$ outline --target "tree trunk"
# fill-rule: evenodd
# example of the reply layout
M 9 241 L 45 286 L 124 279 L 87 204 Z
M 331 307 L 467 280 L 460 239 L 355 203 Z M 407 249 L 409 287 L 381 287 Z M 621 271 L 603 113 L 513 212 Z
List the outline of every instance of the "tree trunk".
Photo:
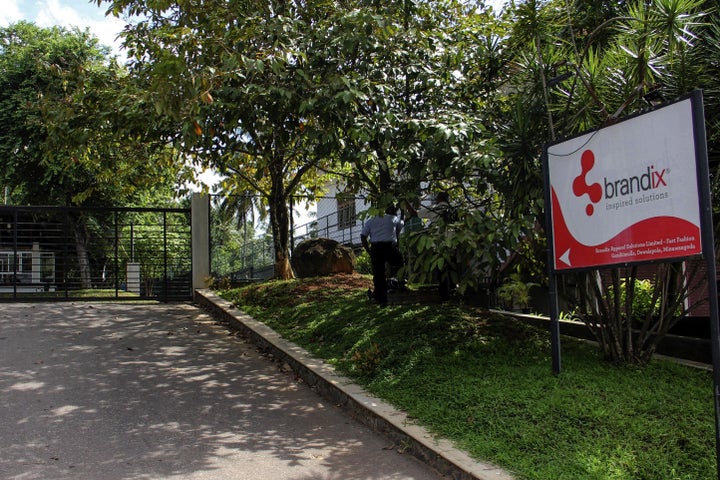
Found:
M 637 267 L 633 266 L 625 269 L 614 268 L 603 277 L 599 277 L 595 282 L 586 282 L 579 293 L 580 305 L 584 311 L 581 316 L 597 339 L 604 355 L 614 363 L 644 365 L 650 361 L 658 345 L 665 337 L 673 326 L 698 306 L 699 301 L 686 306 L 686 301 L 699 283 L 696 277 L 699 263 L 687 273 L 681 263 L 658 264 L 656 273 L 652 279 L 653 290 L 650 298 L 645 300 L 646 305 L 639 303 L 635 306 L 635 299 L 638 294 L 636 282 L 638 278 Z M 641 324 L 637 325 L 637 308 L 647 309 Z
M 81 219 L 72 219 L 72 227 L 74 235 L 78 265 L 82 289 L 89 289 L 92 287 L 91 280 L 90 264 L 88 251 L 86 245 L 86 240 L 81 223 L 82 223 Z
M 282 168 L 276 175 L 271 170 L 271 180 L 272 184 L 269 202 L 269 213 L 273 242 L 275 259 L 274 263 L 275 267 L 275 274 L 276 278 L 285 280 L 295 278 L 290 264 L 289 241 L 290 236 L 289 231 L 289 216 L 288 207 L 286 201 L 288 196 L 285 193 L 283 183 Z

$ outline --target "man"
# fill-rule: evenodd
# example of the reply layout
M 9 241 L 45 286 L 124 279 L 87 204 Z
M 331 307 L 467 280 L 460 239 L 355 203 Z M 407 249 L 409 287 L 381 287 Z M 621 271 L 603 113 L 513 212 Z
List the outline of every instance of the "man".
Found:
M 401 266 L 403 262 L 402 255 L 397 246 L 399 234 L 403 227 L 404 223 L 396 214 L 397 210 L 395 206 L 391 205 L 386 210 L 384 215 L 371 218 L 363 225 L 360 238 L 363 246 L 370 255 L 373 275 L 374 295 L 375 300 L 382 306 L 387 305 L 387 294 L 388 288 L 385 267 L 386 262 L 393 266 Z
M 455 214 L 450 204 L 450 198 L 448 192 L 440 192 L 435 195 L 433 206 L 429 207 L 423 207 L 422 209 L 423 217 L 427 219 L 429 223 L 435 223 L 441 218 L 445 225 L 446 225 L 454 220 L 454 216 Z

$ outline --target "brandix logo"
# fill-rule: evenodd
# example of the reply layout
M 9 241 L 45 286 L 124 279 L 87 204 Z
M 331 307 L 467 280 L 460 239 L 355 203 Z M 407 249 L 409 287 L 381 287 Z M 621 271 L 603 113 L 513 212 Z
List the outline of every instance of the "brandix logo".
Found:
M 664 176 L 668 169 L 657 170 L 652 165 L 647 167 L 645 172 L 641 175 L 618 179 L 610 181 L 605 177 L 603 181 L 604 185 L 604 193 L 606 199 L 611 199 L 617 196 L 624 196 L 655 189 L 663 186 L 667 186 Z
M 592 216 L 594 212 L 594 205 L 600 202 L 603 197 L 607 200 L 656 189 L 662 187 L 667 187 L 665 176 L 669 171 L 666 169 L 658 170 L 652 165 L 646 167 L 642 174 L 609 180 L 607 176 L 603 178 L 603 184 L 597 183 L 588 184 L 586 178 L 588 174 L 595 165 L 595 156 L 591 150 L 585 150 L 581 156 L 581 174 L 574 179 L 572 186 L 574 195 L 579 198 L 587 194 L 591 202 L 586 206 L 585 211 L 588 216 Z
M 576 197 L 582 197 L 585 193 L 589 196 L 591 203 L 587 205 L 585 211 L 588 216 L 592 216 L 594 212 L 594 204 L 600 202 L 603 192 L 602 186 L 599 183 L 587 184 L 586 177 L 590 170 L 594 167 L 595 161 L 594 153 L 590 150 L 585 150 L 581 156 L 581 174 L 574 179 L 572 186 L 573 192 Z

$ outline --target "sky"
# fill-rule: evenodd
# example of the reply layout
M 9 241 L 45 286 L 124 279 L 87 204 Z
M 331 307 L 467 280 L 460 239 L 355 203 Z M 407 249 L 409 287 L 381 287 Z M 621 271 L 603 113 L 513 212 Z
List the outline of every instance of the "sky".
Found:
M 22 20 L 33 22 L 40 27 L 47 27 L 56 25 L 69 28 L 77 27 L 83 30 L 88 29 L 103 45 L 110 46 L 116 54 L 121 55 L 120 43 L 117 38 L 124 25 L 123 21 L 112 16 L 106 17 L 107 4 L 98 7 L 97 1 L 81 0 L 2 0 L 2 8 L 0 8 L 0 26 L 7 26 Z

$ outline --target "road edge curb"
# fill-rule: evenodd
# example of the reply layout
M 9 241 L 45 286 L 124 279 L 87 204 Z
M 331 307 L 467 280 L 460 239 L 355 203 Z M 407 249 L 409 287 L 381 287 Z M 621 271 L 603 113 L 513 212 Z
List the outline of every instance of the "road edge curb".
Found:
M 238 331 L 261 349 L 272 354 L 275 359 L 290 366 L 297 376 L 322 396 L 374 431 L 391 440 L 399 451 L 411 454 L 444 475 L 456 480 L 514 480 L 513 476 L 501 468 L 486 462 L 476 461 L 464 452 L 457 449 L 448 440 L 436 438 L 423 427 L 415 424 L 404 414 L 382 400 L 369 394 L 348 378 L 336 373 L 332 367 L 311 356 L 302 348 L 285 340 L 271 328 L 257 321 L 208 289 L 195 290 L 195 303 L 231 328 Z

